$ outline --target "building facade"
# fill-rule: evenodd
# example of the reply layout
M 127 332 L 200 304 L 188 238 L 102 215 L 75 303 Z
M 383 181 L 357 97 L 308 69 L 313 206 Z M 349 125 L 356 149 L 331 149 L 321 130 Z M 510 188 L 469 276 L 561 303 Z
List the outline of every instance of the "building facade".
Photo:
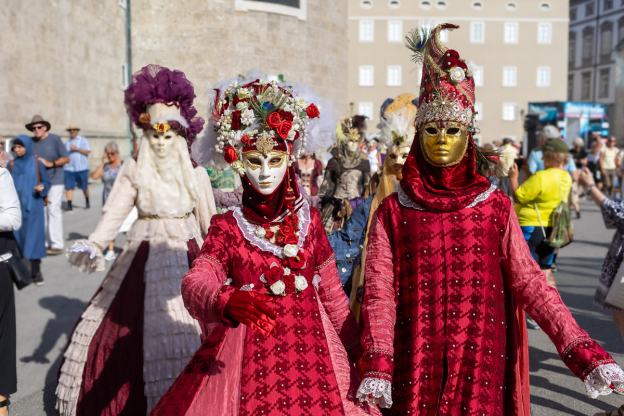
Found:
M 611 133 L 624 134 L 624 129 L 620 126 L 624 107 L 616 105 L 616 88 L 622 76 L 621 69 L 616 63 L 618 55 L 618 50 L 622 48 L 624 39 L 624 0 L 570 0 L 570 7 L 569 50 L 568 61 L 569 70 L 568 77 L 568 100 L 573 101 L 604 103 L 609 120 Z
M 117 141 L 124 158 L 131 153 L 129 125 L 123 103 L 123 92 L 131 73 L 148 64 L 158 64 L 183 71 L 195 86 L 197 96 L 195 103 L 202 117 L 207 118 L 208 91 L 217 81 L 243 74 L 253 67 L 270 74 L 283 74 L 288 82 L 311 84 L 319 95 L 334 101 L 336 112 L 347 113 L 348 3 L 344 0 L 234 0 L 220 1 L 190 0 L 180 1 L 146 0 L 9 0 L 0 16 L 0 66 L 3 75 L 0 79 L 0 135 L 10 138 L 18 134 L 31 134 L 23 127 L 37 113 L 52 123 L 51 132 L 67 137 L 66 127 L 71 121 L 79 124 L 92 146 L 90 160 L 92 168 L 100 164 L 104 145 L 111 140 Z M 131 32 L 129 43 L 126 32 Z
M 538 0 L 508 1 L 504 0 L 349 0 L 349 101 L 353 112 L 367 115 L 370 119 L 369 132 L 374 131 L 379 118 L 379 109 L 384 100 L 404 92 L 418 94 L 422 69 L 411 62 L 410 51 L 404 47 L 404 37 L 414 28 L 421 26 L 435 27 L 438 23 L 453 23 L 459 25 L 459 30 L 443 33 L 443 41 L 448 48 L 455 49 L 475 69 L 477 124 L 481 132 L 477 137 L 481 144 L 493 142 L 509 137 L 521 142 L 524 136 L 523 122 L 529 102 L 566 100 L 566 72 L 569 0 L 546 1 Z

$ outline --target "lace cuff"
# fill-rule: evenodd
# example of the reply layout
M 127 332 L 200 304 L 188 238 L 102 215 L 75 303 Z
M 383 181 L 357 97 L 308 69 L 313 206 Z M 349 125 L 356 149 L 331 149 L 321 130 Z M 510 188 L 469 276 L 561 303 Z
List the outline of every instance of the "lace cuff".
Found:
M 583 380 L 598 367 L 607 364 L 615 364 L 615 362 L 609 354 L 593 340 L 589 338 L 578 338 L 567 347 L 561 354 L 562 359 L 575 376 Z
M 100 246 L 96 243 L 83 239 L 74 241 L 76 242 L 69 249 L 65 251 L 69 262 L 73 267 L 78 267 L 80 271 L 90 274 L 96 271 L 103 271 L 105 268 L 105 262 L 103 253 Z M 91 249 L 90 251 L 86 251 L 74 252 L 73 250 L 80 247 L 87 247 Z M 93 258 L 90 257 L 92 253 L 96 256 Z
M 394 364 L 394 357 L 392 352 L 381 350 L 370 349 L 365 351 L 362 358 L 361 371 L 361 378 L 371 377 L 385 379 L 390 382 L 392 379 Z
M 611 393 L 614 388 L 620 389 L 624 388 L 624 372 L 616 363 L 611 363 L 596 367 L 584 380 L 587 396 L 594 399 L 601 395 L 607 395 Z
M 381 408 L 390 408 L 392 405 L 391 382 L 387 380 L 377 378 L 367 377 L 362 380 L 356 395 L 357 398 L 362 402 L 366 401 L 372 404 L 376 404 Z

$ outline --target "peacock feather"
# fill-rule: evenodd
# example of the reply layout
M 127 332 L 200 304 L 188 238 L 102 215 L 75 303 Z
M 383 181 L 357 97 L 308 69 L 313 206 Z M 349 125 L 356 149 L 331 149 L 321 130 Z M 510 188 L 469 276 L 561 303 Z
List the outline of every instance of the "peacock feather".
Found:
M 413 62 L 418 64 L 422 64 L 424 59 L 424 54 L 427 44 L 431 41 L 432 37 L 432 29 L 425 27 L 420 27 L 411 30 L 409 34 L 405 37 L 406 43 L 406 47 L 413 52 L 412 58 Z

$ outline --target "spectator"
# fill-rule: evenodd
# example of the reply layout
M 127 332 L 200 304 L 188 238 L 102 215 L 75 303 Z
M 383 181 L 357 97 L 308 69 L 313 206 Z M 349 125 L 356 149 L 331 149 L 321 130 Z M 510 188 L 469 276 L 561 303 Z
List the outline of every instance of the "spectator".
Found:
M 69 155 L 59 136 L 54 134 L 49 133 L 50 127 L 50 123 L 46 121 L 39 115 L 35 115 L 30 123 L 25 126 L 29 131 L 34 132 L 33 154 L 43 163 L 46 168 L 47 177 L 51 183 L 51 187 L 47 191 L 47 198 L 49 202 L 45 207 L 45 241 L 47 249 L 46 253 L 50 255 L 57 255 L 63 253 L 63 227 L 61 207 L 62 197 L 64 185 L 64 169 L 61 167 L 70 162 Z
M 616 169 L 620 163 L 618 156 L 619 151 L 617 147 L 615 147 L 616 142 L 616 138 L 612 136 L 608 139 L 606 147 L 603 147 L 600 157 L 600 169 L 604 184 L 603 188 L 608 196 L 612 198 L 615 196 L 615 185 Z
M 616 229 L 616 232 L 611 243 L 609 250 L 604 262 L 599 282 L 594 299 L 594 303 L 604 309 L 612 312 L 614 321 L 621 333 L 624 341 L 624 310 L 606 303 L 606 297 L 620 267 L 622 262 L 622 251 L 624 247 L 624 201 L 622 200 L 609 198 L 598 189 L 590 170 L 585 170 L 580 174 L 579 183 L 586 188 L 586 192 L 594 201 L 599 208 L 601 208 L 605 225 L 609 229 Z
M 602 178 L 601 174 L 600 163 L 601 153 L 604 147 L 604 144 L 599 134 L 593 134 L 590 144 L 590 151 L 587 158 L 587 166 L 590 170 L 594 176 L 594 179 L 597 187 L 601 190 L 603 186 Z
M 518 157 L 518 153 L 517 149 L 513 145 L 513 141 L 509 138 L 505 138 L 502 142 L 502 146 L 500 150 L 499 156 L 502 168 L 501 175 L 502 173 L 502 177 L 498 178 L 497 185 L 500 189 L 504 191 L 508 196 L 512 197 L 508 175 L 509 169 L 513 166 L 514 162 Z
M 4 140 L 2 136 L 0 136 L 0 168 L 7 168 L 8 164 L 13 159 L 11 154 L 9 152 L 5 152 L 4 149 Z
M 367 144 L 365 141 L 363 152 L 363 157 L 369 160 L 371 171 L 371 175 L 377 172 L 381 163 L 381 158 L 380 154 L 378 150 L 379 140 L 373 137 Z
M 570 153 L 577 169 L 580 173 L 587 165 L 587 158 L 588 154 L 584 147 L 584 143 L 583 139 L 579 137 L 573 141 L 573 147 L 570 151 Z M 573 183 L 570 201 L 570 204 L 574 209 L 576 213 L 576 218 L 579 219 L 581 218 L 580 209 L 579 203 L 578 203 L 581 192 L 581 188 L 579 185 L 578 181 L 574 181 Z
M 103 193 L 103 206 L 104 206 L 119 172 L 121 165 L 121 161 L 117 144 L 114 142 L 108 142 L 105 147 L 102 162 L 94 172 L 92 178 L 96 180 L 101 178 L 104 186 Z M 105 261 L 111 261 L 115 258 L 114 247 L 114 241 L 109 244 L 108 251 L 105 256 Z
M 546 169 L 542 157 L 542 147 L 537 147 L 531 151 L 528 160 L 528 172 L 524 171 L 528 176 L 525 180 L 531 175 L 537 172 Z M 554 139 L 561 140 L 560 132 L 558 128 L 552 125 L 546 125 L 538 134 L 540 146 L 542 146 L 547 140 Z M 570 159 L 565 166 L 565 170 L 569 172 L 575 181 L 577 178 L 576 167 L 573 160 Z
M 0 168 L 0 211 L 0 259 L 0 307 L 0 416 L 8 416 L 9 396 L 17 391 L 16 358 L 16 322 L 13 283 L 8 267 L 4 261 L 9 259 L 17 245 L 13 233 L 21 227 L 21 212 L 19 200 L 10 173 L 4 168 Z
M 297 161 L 293 164 L 296 174 L 300 177 L 299 185 L 304 188 L 308 196 L 315 196 L 318 192 L 318 190 L 323 180 L 323 168 L 321 162 L 317 160 L 314 155 L 305 154 Z
M 88 159 L 91 149 L 88 141 L 85 137 L 78 135 L 79 129 L 76 124 L 71 123 L 67 130 L 70 135 L 70 139 L 64 144 L 69 154 L 70 162 L 64 166 L 65 186 L 68 206 L 67 209 L 69 211 L 73 210 L 72 202 L 73 196 L 73 191 L 76 185 L 83 190 L 86 202 L 86 209 L 90 208 L 88 184 L 89 163 Z
M 514 208 L 518 216 L 519 222 L 532 256 L 543 270 L 548 285 L 556 289 L 557 285 L 551 270 L 555 249 L 544 241 L 545 237 L 550 235 L 552 228 L 551 215 L 554 210 L 562 201 L 566 202 L 571 188 L 572 180 L 565 168 L 569 160 L 569 152 L 565 143 L 558 139 L 548 139 L 541 148 L 543 161 L 546 169 L 538 171 L 519 187 L 518 180 L 518 170 L 515 164 L 509 171 L 510 183 L 515 203 Z M 532 329 L 539 329 L 537 325 L 527 314 L 527 326 Z
M 18 244 L 25 258 L 30 260 L 33 283 L 38 286 L 44 285 L 44 281 L 40 269 L 41 259 L 46 257 L 45 238 L 44 201 L 50 190 L 51 186 L 47 176 L 44 164 L 33 155 L 33 143 L 29 137 L 20 134 L 13 142 L 13 150 L 16 154 L 16 158 L 11 165 L 11 172 L 22 210 L 22 225 L 19 231 L 13 232 Z

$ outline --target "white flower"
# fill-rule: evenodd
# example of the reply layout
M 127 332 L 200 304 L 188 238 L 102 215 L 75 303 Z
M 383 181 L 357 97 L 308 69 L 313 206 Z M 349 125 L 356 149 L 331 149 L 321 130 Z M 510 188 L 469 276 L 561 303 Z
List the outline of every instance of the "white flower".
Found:
M 245 109 L 241 115 L 241 122 L 246 125 L 252 125 L 255 120 L 255 116 L 253 110 L 249 109 Z
M 266 236 L 266 230 L 262 227 L 260 227 L 255 230 L 255 235 L 260 238 L 262 238 Z
M 298 254 L 299 250 L 299 247 L 296 245 L 291 244 L 287 244 L 284 248 L 284 255 L 287 257 L 294 257 Z
M 239 88 L 236 93 L 239 99 L 244 99 L 249 98 L 250 94 L 250 90 L 247 88 Z
M 286 287 L 283 281 L 279 280 L 270 286 L 271 291 L 276 295 L 280 295 L 284 293 Z
M 243 135 L 243 131 L 239 130 L 234 130 L 229 132 L 228 137 L 229 138 L 228 143 L 232 146 L 236 148 L 237 148 L 242 144 L 241 140 Z
M 284 271 L 284 275 L 287 276 L 291 274 L 291 272 L 290 268 L 285 267 L 283 270 Z
M 465 74 L 464 70 L 460 67 L 454 67 L 450 69 L 450 78 L 454 83 L 458 83 L 464 80 L 465 78 Z
M 298 291 L 302 291 L 304 290 L 308 287 L 308 283 L 306 279 L 301 275 L 295 277 L 295 286 Z
M 297 132 L 293 129 L 291 129 L 288 134 L 287 139 L 287 140 L 292 141 L 294 140 L 296 133 Z
M 247 109 L 248 107 L 248 103 L 246 102 L 238 102 L 236 106 L 236 110 L 241 111 L 241 112 Z
M 239 160 L 235 160 L 231 165 L 232 169 L 238 174 L 241 176 L 244 176 L 246 172 L 246 170 L 244 164 Z
M 308 107 L 307 106 L 307 104 L 305 98 L 301 97 L 297 97 L 295 101 L 296 105 L 302 108 Z

